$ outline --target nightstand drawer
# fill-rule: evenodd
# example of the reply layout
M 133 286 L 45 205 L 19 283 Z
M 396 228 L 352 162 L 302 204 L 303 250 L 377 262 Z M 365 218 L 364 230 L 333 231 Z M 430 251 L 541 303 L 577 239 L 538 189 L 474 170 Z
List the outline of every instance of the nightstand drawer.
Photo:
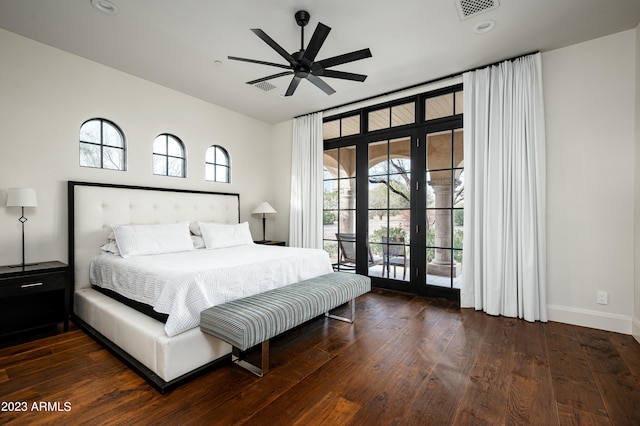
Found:
M 63 323 L 64 331 L 68 330 L 71 291 L 67 265 L 58 261 L 51 261 L 15 267 L 9 266 L 0 266 L 0 343 L 8 342 L 16 336 L 33 331 Z
M 67 277 L 65 272 L 54 272 L 50 273 L 32 274 L 29 275 L 4 279 L 0 279 L 0 298 L 24 295 L 41 292 L 46 292 L 58 289 L 65 289 L 67 282 Z

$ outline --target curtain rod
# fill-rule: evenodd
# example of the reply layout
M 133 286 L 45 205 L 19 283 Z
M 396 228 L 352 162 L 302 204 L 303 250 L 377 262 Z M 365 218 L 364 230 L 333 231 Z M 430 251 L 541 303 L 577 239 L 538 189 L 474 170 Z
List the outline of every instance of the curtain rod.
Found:
M 422 86 L 435 83 L 453 78 L 458 77 L 467 72 L 474 71 L 492 66 L 505 62 L 513 61 L 523 57 L 539 53 L 539 49 L 535 51 L 529 52 L 524 54 L 520 54 L 509 58 L 500 60 L 495 62 L 461 71 L 437 78 L 391 91 L 385 93 L 372 96 L 358 100 L 349 102 L 336 106 L 313 112 L 309 114 L 320 112 L 324 112 L 345 107 L 351 105 L 387 96 L 404 91 L 413 89 Z M 298 118 L 308 114 L 304 114 L 303 114 L 293 118 Z

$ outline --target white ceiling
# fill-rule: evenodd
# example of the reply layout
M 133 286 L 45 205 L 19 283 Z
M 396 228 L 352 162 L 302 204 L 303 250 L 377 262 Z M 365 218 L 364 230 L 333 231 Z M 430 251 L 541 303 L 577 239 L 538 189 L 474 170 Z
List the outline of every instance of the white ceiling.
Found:
M 0 27 L 80 56 L 270 123 L 278 123 L 296 116 L 388 92 L 536 50 L 546 51 L 636 27 L 640 21 L 640 0 L 500 0 L 498 8 L 464 20 L 460 19 L 454 0 L 125 0 L 111 0 L 120 11 L 114 16 L 98 12 L 88 0 L 0 0 Z M 312 15 L 305 32 L 305 45 L 319 21 L 332 28 L 316 60 L 369 47 L 374 57 L 333 68 L 368 75 L 365 83 L 325 79 L 338 92 L 329 96 L 304 80 L 292 97 L 283 98 L 291 77 L 282 77 L 269 81 L 278 88 L 267 92 L 243 83 L 282 71 L 273 67 L 226 60 L 228 55 L 281 63 L 286 62 L 249 29 L 260 28 L 291 53 L 300 49 L 300 31 L 293 14 L 302 8 Z M 490 19 L 498 23 L 493 31 L 479 36 L 472 31 L 476 23 Z

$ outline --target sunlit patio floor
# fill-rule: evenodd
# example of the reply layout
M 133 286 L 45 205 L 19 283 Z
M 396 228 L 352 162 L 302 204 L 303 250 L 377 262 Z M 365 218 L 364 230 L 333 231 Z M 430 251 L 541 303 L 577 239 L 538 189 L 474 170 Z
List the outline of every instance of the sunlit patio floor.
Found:
M 453 286 L 451 287 L 451 279 L 450 277 L 427 274 L 427 284 L 437 286 L 443 287 L 461 289 L 462 275 L 457 276 L 453 280 Z M 396 267 L 395 276 L 394 275 L 394 268 L 390 266 L 390 275 L 391 279 L 403 281 L 403 271 L 403 267 Z M 383 265 L 375 265 L 369 268 L 369 276 L 374 277 L 382 277 Z M 410 272 L 408 269 L 404 281 L 410 281 Z M 386 271 L 383 278 L 387 278 Z

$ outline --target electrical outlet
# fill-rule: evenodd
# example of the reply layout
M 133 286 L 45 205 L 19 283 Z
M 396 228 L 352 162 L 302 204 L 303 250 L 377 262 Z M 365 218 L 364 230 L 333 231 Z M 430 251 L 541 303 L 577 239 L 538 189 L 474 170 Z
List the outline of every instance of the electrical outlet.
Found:
M 597 294 L 597 303 L 605 305 L 608 304 L 608 293 L 604 291 L 598 291 Z

